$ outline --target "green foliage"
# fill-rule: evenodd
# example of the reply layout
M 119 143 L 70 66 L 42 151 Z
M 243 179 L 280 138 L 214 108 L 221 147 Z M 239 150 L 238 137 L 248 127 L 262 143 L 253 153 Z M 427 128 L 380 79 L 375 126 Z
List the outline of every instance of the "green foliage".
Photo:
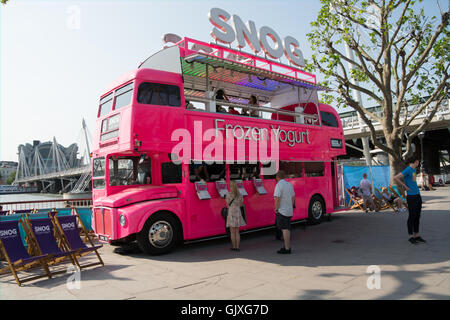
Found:
M 6 181 L 7 186 L 8 185 L 10 185 L 14 182 L 16 174 L 16 171 L 15 171 L 11 172 L 11 173 Z
M 428 17 L 421 6 L 423 1 L 409 0 L 321 0 L 322 6 L 315 21 L 311 22 L 312 31 L 306 35 L 314 52 L 306 67 L 308 71 L 317 71 L 323 75 L 324 79 L 320 84 L 326 86 L 332 90 L 322 94 L 321 99 L 337 107 L 350 106 L 366 116 L 365 121 L 371 131 L 373 141 L 376 145 L 397 158 L 401 158 L 402 149 L 394 150 L 390 146 L 382 145 L 377 141 L 372 122 L 382 122 L 384 135 L 400 139 L 411 119 L 411 112 L 406 109 L 409 103 L 416 101 L 421 97 L 431 96 L 435 101 L 448 93 L 448 75 L 450 60 L 450 32 L 448 27 L 449 11 L 441 13 L 440 17 Z M 353 96 L 354 90 L 359 91 L 363 97 L 363 101 L 370 100 L 374 104 L 379 104 L 382 109 L 381 116 L 370 113 L 361 102 L 355 100 Z M 412 112 L 413 117 L 418 115 Z
M 9 0 L 1 0 L 2 5 L 3 4 L 6 4 Z

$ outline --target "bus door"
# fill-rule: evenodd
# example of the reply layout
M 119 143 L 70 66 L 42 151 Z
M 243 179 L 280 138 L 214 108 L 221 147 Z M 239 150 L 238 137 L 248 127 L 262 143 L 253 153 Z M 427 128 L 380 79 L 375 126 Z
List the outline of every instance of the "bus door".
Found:
M 336 162 L 332 160 L 331 165 L 332 183 L 333 203 L 334 209 L 340 209 L 345 208 L 345 188 L 344 184 L 343 165 Z

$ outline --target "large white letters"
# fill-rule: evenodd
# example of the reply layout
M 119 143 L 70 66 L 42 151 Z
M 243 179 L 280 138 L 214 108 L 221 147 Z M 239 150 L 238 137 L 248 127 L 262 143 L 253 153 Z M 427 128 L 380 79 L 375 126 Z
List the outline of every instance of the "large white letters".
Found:
M 302 52 L 299 47 L 299 43 L 295 38 L 288 36 L 282 40 L 278 34 L 271 28 L 266 26 L 261 27 L 258 32 L 254 21 L 249 21 L 245 24 L 239 16 L 235 15 L 232 16 L 224 10 L 219 8 L 212 8 L 209 13 L 209 19 L 214 27 L 211 32 L 211 35 L 215 41 L 230 45 L 236 39 L 238 48 L 244 48 L 247 43 L 256 55 L 262 50 L 269 57 L 273 59 L 279 59 L 284 54 L 290 63 L 301 67 L 305 66 Z M 270 44 L 270 39 L 274 43 Z M 230 21 L 231 24 L 226 23 Z

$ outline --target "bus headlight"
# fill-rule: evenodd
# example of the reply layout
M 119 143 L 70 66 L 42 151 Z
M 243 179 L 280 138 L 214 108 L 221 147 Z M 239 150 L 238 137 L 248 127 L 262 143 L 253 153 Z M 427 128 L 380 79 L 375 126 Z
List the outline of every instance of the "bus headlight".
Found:
M 120 215 L 119 220 L 120 225 L 123 227 L 126 225 L 126 219 L 124 215 Z

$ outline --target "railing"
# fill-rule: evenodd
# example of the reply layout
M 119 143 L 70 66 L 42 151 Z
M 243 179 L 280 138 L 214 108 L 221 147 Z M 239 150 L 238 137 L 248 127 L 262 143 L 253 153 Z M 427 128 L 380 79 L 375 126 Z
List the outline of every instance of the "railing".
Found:
M 16 183 L 20 183 L 38 180 L 53 179 L 63 177 L 73 176 L 80 175 L 91 170 L 90 165 L 86 165 L 86 166 L 76 168 L 72 168 L 67 170 L 56 172 L 47 173 L 39 175 L 33 176 L 32 175 L 25 177 L 19 179 L 14 182 Z
M 2 206 L 2 211 L 9 211 L 9 213 L 13 213 L 13 211 L 21 210 L 48 209 L 60 209 L 70 207 L 87 207 L 92 206 L 92 199 L 86 198 L 81 199 L 67 199 L 45 200 L 30 201 L 10 202 L 0 202 L 0 206 Z
M 450 104 L 449 99 L 442 101 L 437 110 L 432 120 L 436 121 L 437 120 L 443 120 L 445 116 L 450 116 Z M 361 127 L 361 125 L 357 116 L 351 116 L 349 117 L 341 118 L 341 122 L 344 129 L 357 129 Z M 429 106 L 424 109 L 415 119 L 422 119 L 429 116 L 434 108 L 434 106 Z M 411 105 L 408 109 L 408 113 L 411 114 L 421 106 L 419 105 Z M 383 115 L 382 111 L 378 111 L 373 113 L 377 115 L 377 116 L 382 117 Z M 405 110 L 400 113 L 400 118 L 405 118 Z M 371 123 L 375 125 L 379 125 L 379 122 L 375 121 Z M 361 124 L 365 127 L 365 122 Z
M 193 96 L 188 96 L 188 95 L 184 97 L 187 101 L 200 102 L 205 104 L 210 103 L 214 101 L 219 104 L 222 105 L 234 107 L 242 109 L 246 109 L 258 111 L 267 112 L 273 114 L 273 113 L 277 115 L 277 121 L 280 114 L 290 116 L 295 119 L 299 118 L 305 121 L 301 124 L 319 125 L 318 115 L 307 114 L 291 111 L 276 109 L 268 107 L 260 106 L 255 106 L 225 101 L 223 100 L 212 100 L 204 98 Z M 195 110 L 203 110 L 201 109 L 192 109 Z M 302 123 L 300 122 L 296 121 L 296 123 Z
M 316 84 L 316 76 L 307 72 L 292 67 L 284 64 L 269 60 L 253 55 L 215 44 L 207 43 L 185 37 L 185 38 L 176 44 L 176 45 L 185 49 L 187 54 L 199 52 L 192 47 L 196 45 L 198 49 L 202 49 L 210 52 L 204 52 L 208 55 L 250 66 L 257 68 L 263 71 L 275 72 L 281 75 L 293 78 L 302 81 L 306 81 L 313 84 Z M 227 58 L 224 54 L 228 54 Z M 230 57 L 234 57 L 234 59 L 230 59 Z

